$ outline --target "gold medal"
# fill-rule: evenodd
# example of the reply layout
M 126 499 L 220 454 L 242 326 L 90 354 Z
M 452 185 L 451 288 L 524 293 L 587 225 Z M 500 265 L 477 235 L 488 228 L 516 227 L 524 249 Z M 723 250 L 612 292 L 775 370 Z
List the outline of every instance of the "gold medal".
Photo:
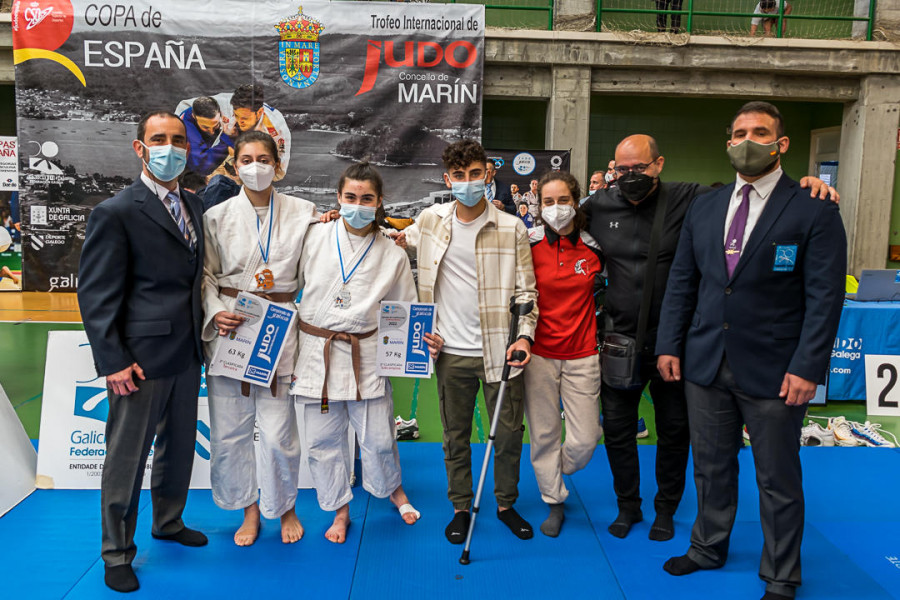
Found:
M 270 269 L 266 268 L 255 275 L 258 288 L 264 291 L 270 291 L 274 286 L 274 276 Z

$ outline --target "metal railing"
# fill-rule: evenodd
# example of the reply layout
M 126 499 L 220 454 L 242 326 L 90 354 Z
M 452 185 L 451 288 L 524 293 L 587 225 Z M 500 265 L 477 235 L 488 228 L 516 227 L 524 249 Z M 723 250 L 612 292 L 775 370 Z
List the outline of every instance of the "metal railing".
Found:
M 603 17 L 608 14 L 663 15 L 677 15 L 685 18 L 685 32 L 689 34 L 694 33 L 695 25 L 695 17 L 739 17 L 773 19 L 777 19 L 776 37 L 780 38 L 784 36 L 786 22 L 807 20 L 842 22 L 866 22 L 866 32 L 865 39 L 871 41 L 875 14 L 876 0 L 869 0 L 869 16 L 816 15 L 806 14 L 785 14 L 786 1 L 782 0 L 778 3 L 778 13 L 768 13 L 734 12 L 703 10 L 694 10 L 694 0 L 685 0 L 681 6 L 688 5 L 681 10 L 664 10 L 635 8 L 603 7 L 603 0 L 596 0 L 596 24 L 597 31 L 601 31 L 603 26 Z
M 475 0 L 430 0 L 433 1 L 458 4 L 484 4 L 486 11 L 486 16 L 487 24 L 492 26 L 509 27 L 516 27 L 520 26 L 513 17 L 505 17 L 501 14 L 492 15 L 490 11 L 502 11 L 509 14 L 513 11 L 538 12 L 545 12 L 547 17 L 546 24 L 546 30 L 553 30 L 554 0 L 541 0 L 528 3 L 493 4 Z

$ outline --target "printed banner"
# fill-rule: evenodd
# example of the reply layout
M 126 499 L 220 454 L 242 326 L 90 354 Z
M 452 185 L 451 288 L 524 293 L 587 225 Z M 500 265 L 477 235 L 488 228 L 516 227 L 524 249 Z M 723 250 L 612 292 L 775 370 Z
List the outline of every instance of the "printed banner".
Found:
M 17 138 L 13 136 L 0 136 L 0 191 L 18 191 L 18 161 Z
M 394 302 L 381 302 L 378 331 L 378 343 L 376 357 L 376 374 L 380 376 L 389 376 L 429 378 L 434 368 L 424 334 L 432 332 L 436 318 L 436 305 L 424 303 Z
M 49 334 L 39 436 L 40 442 L 37 463 L 37 487 L 47 489 L 99 489 L 106 449 L 105 442 L 105 430 L 109 404 L 104 378 L 97 376 L 85 331 L 51 331 Z M 210 488 L 210 443 L 211 435 L 206 381 L 204 376 L 199 393 L 197 429 L 191 488 Z M 307 461 L 308 447 L 302 435 L 305 424 L 302 411 L 297 412 L 298 429 L 301 433 L 301 447 L 302 457 L 299 476 L 299 488 L 312 488 L 313 484 Z M 143 488 L 149 488 L 152 466 L 152 447 L 144 475 Z M 355 455 L 355 433 L 351 428 L 348 438 L 348 459 Z M 258 441 L 258 432 L 254 432 L 254 439 Z M 257 461 L 261 457 L 257 446 Z
M 140 115 L 154 108 L 175 111 L 185 123 L 191 148 L 187 167 L 203 180 L 233 174 L 233 141 L 241 131 L 262 130 L 274 137 L 286 175 L 277 185 L 279 191 L 313 200 L 320 208 L 334 207 L 338 175 L 355 160 L 367 158 L 382 170 L 389 214 L 409 217 L 445 195 L 440 156 L 445 145 L 462 137 L 480 138 L 484 35 L 483 5 L 306 1 L 302 7 L 288 1 L 197 0 L 189 3 L 167 0 L 106 4 L 85 0 L 16 0 L 12 13 L 24 243 L 24 287 L 28 290 L 74 290 L 78 283 L 78 262 L 89 210 L 136 179 L 142 164 L 132 145 Z
M 509 186 L 513 200 L 518 204 L 530 193 L 536 195 L 536 184 L 546 172 L 563 170 L 567 172 L 570 168 L 570 150 L 486 150 L 486 151 L 489 160 L 494 162 L 496 169 L 495 179 L 500 189 Z
M 286 335 L 290 330 L 296 316 L 296 311 L 283 308 L 262 298 L 248 293 L 240 292 L 237 297 L 233 313 L 244 318 L 244 322 L 228 335 L 220 339 L 210 365 L 209 371 L 211 375 L 219 375 L 259 385 L 270 385 L 283 352 Z
M 21 226 L 19 212 L 18 192 L 0 191 L 0 232 L 0 291 L 21 291 L 21 271 L 22 267 L 21 252 L 21 236 L 20 232 Z

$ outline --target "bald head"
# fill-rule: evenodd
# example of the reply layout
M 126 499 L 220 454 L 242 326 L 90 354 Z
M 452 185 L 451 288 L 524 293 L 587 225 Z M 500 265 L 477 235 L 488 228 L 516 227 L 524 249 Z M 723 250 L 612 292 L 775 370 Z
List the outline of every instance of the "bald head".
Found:
M 640 162 L 648 163 L 654 160 L 660 156 L 658 146 L 656 140 L 650 136 L 643 134 L 636 134 L 624 138 L 617 146 L 615 152 L 615 163 L 620 165 L 625 157 L 636 157 L 641 159 Z

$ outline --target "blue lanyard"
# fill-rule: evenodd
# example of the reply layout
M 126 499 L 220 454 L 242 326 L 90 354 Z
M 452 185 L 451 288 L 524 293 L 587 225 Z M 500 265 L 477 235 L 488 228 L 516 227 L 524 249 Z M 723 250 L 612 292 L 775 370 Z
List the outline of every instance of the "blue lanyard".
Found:
M 375 241 L 377 233 L 374 233 L 364 253 L 350 271 L 349 274 L 345 274 L 345 272 L 340 245 L 338 227 L 341 226 L 341 221 L 337 220 L 335 227 L 335 235 L 336 243 L 343 282 L 345 284 L 349 281 L 364 259 L 367 255 Z
M 260 220 L 258 214 L 256 215 L 257 219 L 257 230 L 258 244 L 262 258 L 264 263 L 267 265 L 271 247 L 271 241 L 273 224 L 275 219 L 274 210 L 274 191 L 270 194 L 269 215 L 269 226 L 267 242 L 265 250 L 263 250 L 260 234 Z

